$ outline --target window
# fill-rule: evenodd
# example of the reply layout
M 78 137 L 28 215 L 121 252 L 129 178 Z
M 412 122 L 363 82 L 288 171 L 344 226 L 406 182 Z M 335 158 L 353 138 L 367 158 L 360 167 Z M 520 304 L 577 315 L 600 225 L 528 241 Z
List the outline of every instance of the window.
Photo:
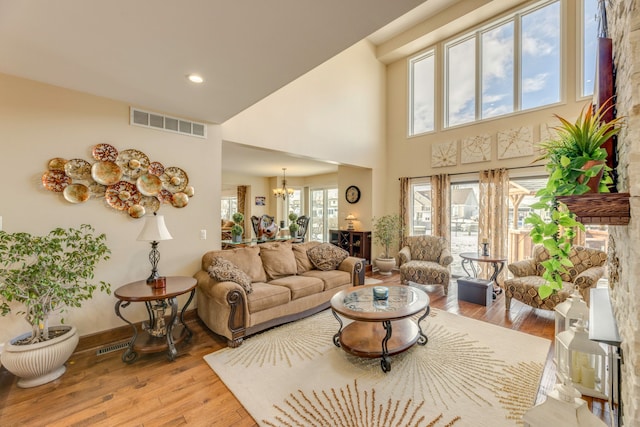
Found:
M 447 113 L 447 125 L 452 126 L 471 122 L 475 120 L 475 96 L 476 91 L 475 78 L 475 70 L 473 66 L 475 55 L 475 37 L 447 45 L 446 49 L 447 63 L 446 85 Z
M 434 124 L 435 120 L 434 111 L 435 106 L 434 81 L 435 60 L 434 55 L 434 51 L 431 51 L 410 60 L 410 75 L 409 77 L 411 88 L 410 92 L 411 96 L 410 121 L 409 125 L 410 129 L 410 135 L 414 135 L 435 130 Z
M 232 220 L 232 216 L 237 210 L 237 197 L 221 197 L 221 218 L 227 220 Z
M 479 184 L 476 179 L 475 181 L 455 182 L 451 182 L 451 196 L 450 201 L 451 223 L 451 253 L 454 259 L 451 265 L 451 272 L 454 277 L 459 276 L 467 276 L 462 267 L 460 253 L 469 252 L 476 252 L 478 247 L 478 229 L 479 207 Z
M 431 186 L 429 180 L 424 180 L 416 181 L 411 183 L 410 198 L 411 221 L 409 234 L 412 236 L 421 235 L 431 235 Z
M 510 21 L 482 33 L 481 34 L 481 48 L 482 53 L 481 62 L 482 103 L 481 118 L 488 118 L 503 115 L 514 111 L 514 93 L 513 89 L 514 75 L 514 22 Z
M 524 110 L 560 102 L 560 30 L 561 26 L 560 3 L 556 1 L 523 15 L 521 21 L 521 76 L 520 80 L 521 86 L 521 109 Z
M 293 194 L 287 198 L 287 210 L 285 215 L 287 224 L 289 223 L 288 216 L 291 213 L 295 213 L 298 217 L 302 215 L 302 190 L 298 189 L 294 189 Z
M 545 2 L 538 8 L 519 12 L 488 27 L 477 30 L 445 45 L 445 56 L 447 75 L 445 99 L 446 104 L 445 127 L 453 126 L 560 102 L 560 1 Z M 476 87 L 476 75 L 480 76 L 480 87 Z M 518 76 L 515 72 L 516 68 L 522 70 Z
M 437 91 L 442 90 L 443 127 L 451 127 L 557 103 L 561 101 L 561 41 L 562 8 L 560 0 L 546 0 L 525 8 L 443 44 L 444 76 L 442 89 L 434 84 L 436 61 L 435 49 L 409 59 L 409 136 L 436 130 L 435 99 L 439 99 Z M 591 61 L 592 49 L 585 46 L 585 61 Z M 591 38 L 591 26 L 585 25 L 584 38 Z M 598 0 L 581 0 L 587 3 L 596 3 Z M 590 16 L 590 5 L 583 14 Z M 589 68 L 584 73 L 591 73 Z
M 338 188 L 326 188 L 324 189 L 312 189 L 310 192 L 311 210 L 310 229 L 310 240 L 319 241 L 329 241 L 329 230 L 338 228 Z
M 596 58 L 598 31 L 597 12 L 598 0 L 582 0 L 582 42 L 582 76 L 581 74 L 582 88 L 581 93 L 583 97 L 591 96 L 594 92 L 594 81 L 596 73 Z

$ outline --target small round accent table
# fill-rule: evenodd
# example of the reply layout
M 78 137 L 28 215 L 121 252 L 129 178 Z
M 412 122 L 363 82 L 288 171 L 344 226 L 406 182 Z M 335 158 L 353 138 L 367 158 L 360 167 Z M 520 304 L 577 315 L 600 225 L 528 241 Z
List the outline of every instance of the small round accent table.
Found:
M 502 289 L 497 282 L 497 277 L 503 269 L 507 259 L 499 256 L 484 256 L 479 253 L 471 252 L 469 253 L 461 253 L 460 255 L 462 267 L 466 274 L 472 277 L 477 277 L 477 271 L 473 262 L 481 262 L 490 263 L 493 268 L 493 272 L 489 280 L 494 283 L 493 294 L 493 299 L 496 299 L 496 296 L 502 293 Z M 467 265 L 471 267 L 471 273 L 466 269 Z
M 115 291 L 114 295 L 118 300 L 115 306 L 116 315 L 132 327 L 134 333 L 125 352 L 122 356 L 123 362 L 132 363 L 137 359 L 139 353 L 151 353 L 167 350 L 169 359 L 173 361 L 177 355 L 176 344 L 190 341 L 193 332 L 184 324 L 184 313 L 194 297 L 197 282 L 195 278 L 182 276 L 171 276 L 166 278 L 166 287 L 162 289 L 155 289 L 144 280 L 133 282 L 122 286 Z M 142 328 L 147 333 L 139 335 L 137 327 L 121 314 L 121 308 L 125 308 L 133 302 L 144 302 L 148 312 L 149 320 L 142 323 Z M 189 298 L 178 315 L 178 306 L 177 297 L 190 292 Z M 170 317 L 166 319 L 165 312 L 170 306 L 171 312 Z
M 403 352 L 413 346 L 416 342 L 420 345 L 425 345 L 429 340 L 420 327 L 420 323 L 430 312 L 428 295 L 422 290 L 404 285 L 385 285 L 389 292 L 387 299 L 379 300 L 373 297 L 373 289 L 379 285 L 358 286 L 355 290 L 350 289 L 341 291 L 334 295 L 331 300 L 332 313 L 340 325 L 339 331 L 333 337 L 334 344 L 349 353 L 364 358 L 381 358 L 381 367 L 384 373 L 390 371 L 391 365 L 389 356 Z M 343 323 L 340 315 L 353 320 L 350 324 L 343 328 Z M 415 322 L 410 317 L 424 310 L 426 312 Z

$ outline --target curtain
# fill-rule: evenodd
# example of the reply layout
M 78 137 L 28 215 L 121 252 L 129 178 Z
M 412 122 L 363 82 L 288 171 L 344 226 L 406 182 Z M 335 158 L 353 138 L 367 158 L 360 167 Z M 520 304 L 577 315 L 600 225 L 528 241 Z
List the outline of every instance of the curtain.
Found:
M 491 255 L 506 257 L 508 246 L 508 218 L 509 196 L 509 178 L 507 169 L 495 169 L 480 171 L 479 188 L 479 215 L 478 238 L 478 246 L 480 251 L 482 241 L 486 239 L 489 245 L 489 251 Z M 488 263 L 481 263 L 480 267 L 484 278 L 487 277 Z M 506 268 L 504 268 L 498 277 L 498 283 L 506 277 Z
M 451 241 L 450 236 L 450 178 L 448 174 L 439 174 L 431 177 L 431 211 L 432 235 L 444 237 L 450 246 Z
M 246 231 L 242 234 L 244 239 L 245 237 L 248 224 L 250 224 L 249 219 L 247 216 L 246 208 L 246 204 L 247 186 L 237 186 L 237 206 L 238 212 L 243 214 L 245 219 L 244 221 L 243 228 Z M 250 232 L 249 235 L 250 237 Z
M 404 247 L 406 243 L 405 239 L 408 234 L 409 227 L 411 219 L 410 214 L 410 200 L 409 198 L 410 178 L 405 177 L 401 177 L 400 179 L 400 215 L 402 226 L 403 231 L 401 240 L 400 247 Z

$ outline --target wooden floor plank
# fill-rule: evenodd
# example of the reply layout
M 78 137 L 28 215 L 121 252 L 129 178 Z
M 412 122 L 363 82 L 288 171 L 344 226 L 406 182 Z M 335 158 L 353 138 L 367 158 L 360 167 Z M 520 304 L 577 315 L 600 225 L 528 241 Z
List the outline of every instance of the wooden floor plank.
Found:
M 226 346 L 226 339 L 213 334 L 199 320 L 195 319 L 188 323 L 194 334 L 193 341 L 179 348 L 179 356 L 171 363 L 163 353 L 140 355 L 138 360 L 130 365 L 121 361 L 122 350 L 97 356 L 94 350 L 74 354 L 68 364 L 68 369 L 64 376 L 54 382 L 30 389 L 21 389 L 16 386 L 16 377 L 0 367 L 0 423 L 3 427 L 18 426 L 169 426 L 193 425 L 248 427 L 257 425 L 235 397 L 203 360 L 203 356 Z M 488 307 L 457 300 L 457 284 L 452 280 L 448 296 L 444 295 L 442 286 L 428 287 L 432 307 L 548 339 L 554 339 L 554 313 L 542 310 L 536 310 L 514 300 L 510 311 L 505 310 L 504 296 L 500 295 Z M 543 401 L 555 383 L 555 368 L 552 348 L 547 359 L 537 401 Z M 606 402 L 587 399 L 596 415 L 608 423 L 610 410 Z M 398 273 L 391 276 L 375 275 L 371 276 L 387 283 L 399 283 Z

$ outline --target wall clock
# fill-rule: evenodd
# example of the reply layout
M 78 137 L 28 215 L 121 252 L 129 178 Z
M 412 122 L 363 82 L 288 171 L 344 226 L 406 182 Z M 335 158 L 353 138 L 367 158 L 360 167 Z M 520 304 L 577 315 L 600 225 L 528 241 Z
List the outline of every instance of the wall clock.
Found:
M 352 185 L 347 188 L 345 194 L 346 201 L 352 204 L 356 203 L 360 200 L 361 193 L 358 187 Z

